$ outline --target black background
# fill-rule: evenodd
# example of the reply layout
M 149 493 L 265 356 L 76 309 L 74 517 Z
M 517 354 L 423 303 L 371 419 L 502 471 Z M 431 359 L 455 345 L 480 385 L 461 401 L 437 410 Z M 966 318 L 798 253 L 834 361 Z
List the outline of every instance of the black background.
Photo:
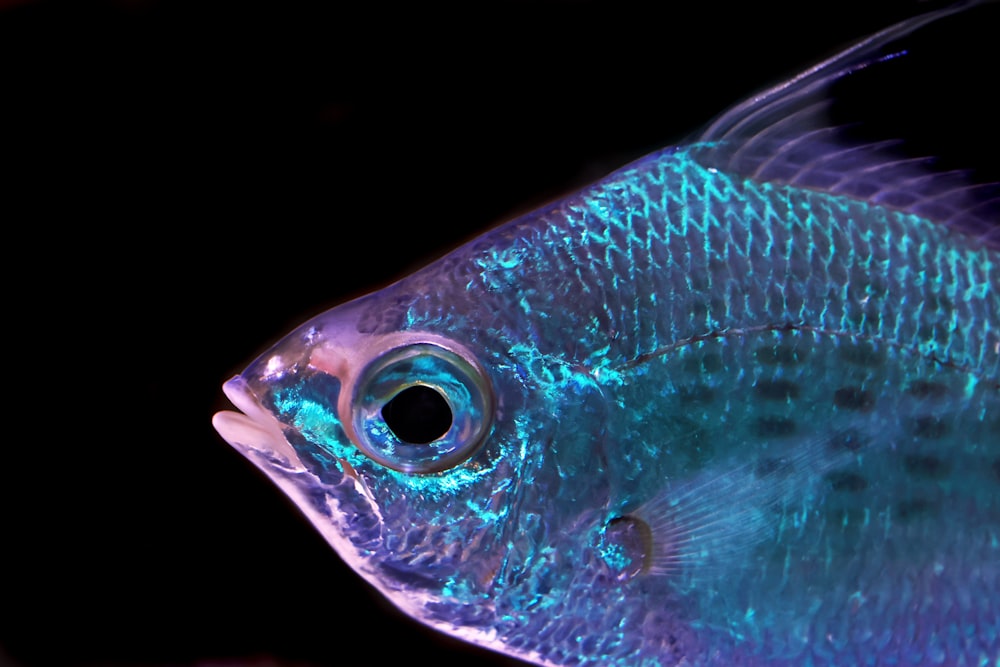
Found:
M 410 622 L 360 581 L 272 486 L 213 432 L 210 417 L 227 406 L 219 385 L 293 325 L 347 298 L 385 285 L 485 229 L 573 189 L 651 150 L 683 140 L 732 103 L 925 6 L 914 2 L 710 3 L 674 8 L 625 2 L 480 2 L 468 6 L 195 0 L 43 2 L 0 2 L 0 60 L 4 179 L 7 431 L 0 469 L 4 498 L 0 531 L 0 660 L 17 665 L 346 665 L 436 663 L 512 664 L 510 660 L 450 640 Z M 930 90 L 922 72 L 874 104 L 896 133 L 948 165 L 976 167 L 979 180 L 997 180 L 998 110 L 985 90 L 996 86 L 996 6 L 947 23 L 936 36 L 950 59 L 932 62 L 942 88 Z

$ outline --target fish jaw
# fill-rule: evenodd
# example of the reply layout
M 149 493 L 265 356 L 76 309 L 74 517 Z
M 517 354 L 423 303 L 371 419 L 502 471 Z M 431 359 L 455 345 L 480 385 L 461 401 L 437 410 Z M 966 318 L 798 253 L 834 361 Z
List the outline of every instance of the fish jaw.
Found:
M 212 423 L 221 437 L 242 454 L 282 490 L 305 515 L 336 551 L 358 571 L 363 572 L 367 569 L 338 520 L 339 514 L 335 508 L 339 485 L 325 483 L 312 473 L 283 432 L 282 426 L 273 413 L 263 407 L 241 374 L 223 384 L 223 392 L 240 411 L 220 411 L 213 416 Z M 374 515 L 378 517 L 378 507 L 363 481 L 355 476 L 350 480 L 354 482 L 359 498 L 364 500 Z
M 263 407 L 250 389 L 243 376 L 239 375 L 224 383 L 223 392 L 241 412 L 221 411 L 214 415 L 212 421 L 214 427 L 221 437 L 249 460 L 282 489 L 302 508 L 303 504 L 299 499 L 302 476 L 309 472 L 295 448 L 284 435 L 282 425 L 274 415 Z M 341 461 L 341 465 L 350 479 L 354 481 L 358 493 L 369 502 L 373 511 L 377 514 L 378 506 L 364 480 L 356 474 L 346 461 Z M 329 518 L 324 511 L 323 516 Z
M 212 423 L 221 436 L 271 480 L 291 501 L 349 567 L 405 613 L 445 632 L 455 632 L 451 627 L 438 627 L 426 617 L 425 607 L 437 603 L 439 597 L 425 590 L 413 590 L 385 576 L 386 547 L 382 539 L 386 527 L 378 499 L 361 472 L 356 471 L 346 459 L 336 458 L 336 466 L 317 468 L 317 458 L 310 455 L 312 446 L 303 442 L 258 398 L 246 376 L 259 366 L 255 363 L 242 375 L 236 376 L 223 385 L 224 393 L 240 411 L 220 411 L 213 416 Z M 483 642 L 478 633 L 472 632 L 466 640 Z
M 338 421 L 337 406 L 343 384 L 340 377 L 348 377 L 359 356 L 351 304 L 344 304 L 334 321 L 322 316 L 303 324 L 255 360 L 241 373 L 222 384 L 224 393 L 237 410 L 223 410 L 213 416 L 212 423 L 219 435 L 272 481 L 292 502 L 338 554 L 357 573 L 388 596 L 390 592 L 383 585 L 370 549 L 379 542 L 383 524 L 379 506 L 366 480 L 348 462 L 354 448 Z M 306 398 L 301 390 L 322 383 L 322 395 Z M 320 370 L 309 363 L 314 353 L 324 357 L 326 368 Z M 323 404 L 329 409 L 318 414 L 316 408 Z M 356 349 L 353 356 L 346 352 Z
M 216 413 L 212 420 L 213 426 L 223 439 L 267 473 L 267 469 L 260 465 L 259 461 L 269 461 L 268 465 L 278 465 L 289 470 L 299 471 L 304 470 L 302 463 L 294 449 L 285 436 L 277 419 L 268 411 L 262 408 L 259 402 L 250 390 L 246 381 L 240 374 L 223 384 L 223 391 L 226 396 L 240 412 L 226 410 Z

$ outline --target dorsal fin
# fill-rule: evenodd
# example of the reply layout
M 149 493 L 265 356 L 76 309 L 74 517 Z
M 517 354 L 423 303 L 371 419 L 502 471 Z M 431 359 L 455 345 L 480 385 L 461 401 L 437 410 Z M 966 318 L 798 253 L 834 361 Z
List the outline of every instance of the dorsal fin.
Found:
M 981 2 L 963 2 L 905 20 L 864 39 L 785 82 L 752 97 L 726 111 L 700 135 L 695 153 L 702 164 L 758 181 L 788 184 L 857 198 L 918 215 L 972 236 L 988 247 L 1000 250 L 1000 183 L 976 184 L 969 171 L 940 168 L 935 155 L 913 157 L 899 150 L 904 142 L 897 137 L 875 140 L 857 131 L 856 122 L 837 120 L 832 110 L 837 101 L 836 86 L 852 75 L 874 67 L 891 67 L 894 61 L 908 54 L 900 41 L 931 23 Z

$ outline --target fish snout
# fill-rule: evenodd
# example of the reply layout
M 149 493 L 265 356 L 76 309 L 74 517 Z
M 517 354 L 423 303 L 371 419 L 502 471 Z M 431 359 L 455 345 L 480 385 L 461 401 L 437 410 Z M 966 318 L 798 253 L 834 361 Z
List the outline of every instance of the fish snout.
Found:
M 261 465 L 256 457 L 262 457 L 272 464 L 277 464 L 289 469 L 304 469 L 296 452 L 286 438 L 278 421 L 271 412 L 263 408 L 242 375 L 238 375 L 223 384 L 223 392 L 239 411 L 224 410 L 217 413 L 212 418 L 213 426 L 223 439 L 256 464 Z

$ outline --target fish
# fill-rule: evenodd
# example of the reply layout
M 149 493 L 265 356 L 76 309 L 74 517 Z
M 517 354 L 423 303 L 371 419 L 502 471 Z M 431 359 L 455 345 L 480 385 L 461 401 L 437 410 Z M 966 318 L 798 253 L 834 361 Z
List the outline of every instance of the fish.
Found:
M 831 122 L 832 89 L 842 81 L 909 56 L 894 45 L 923 27 L 969 7 L 961 4 L 922 14 L 890 27 L 724 112 L 693 141 L 654 152 L 579 190 L 495 228 L 388 287 L 332 308 L 297 327 L 223 386 L 236 410 L 215 414 L 215 429 L 286 494 L 348 565 L 411 618 L 451 636 L 538 665 L 996 665 L 1000 657 L 1000 238 L 996 187 L 970 187 L 962 173 L 936 171 L 925 160 L 900 158 L 891 141 L 855 141 L 849 129 Z

